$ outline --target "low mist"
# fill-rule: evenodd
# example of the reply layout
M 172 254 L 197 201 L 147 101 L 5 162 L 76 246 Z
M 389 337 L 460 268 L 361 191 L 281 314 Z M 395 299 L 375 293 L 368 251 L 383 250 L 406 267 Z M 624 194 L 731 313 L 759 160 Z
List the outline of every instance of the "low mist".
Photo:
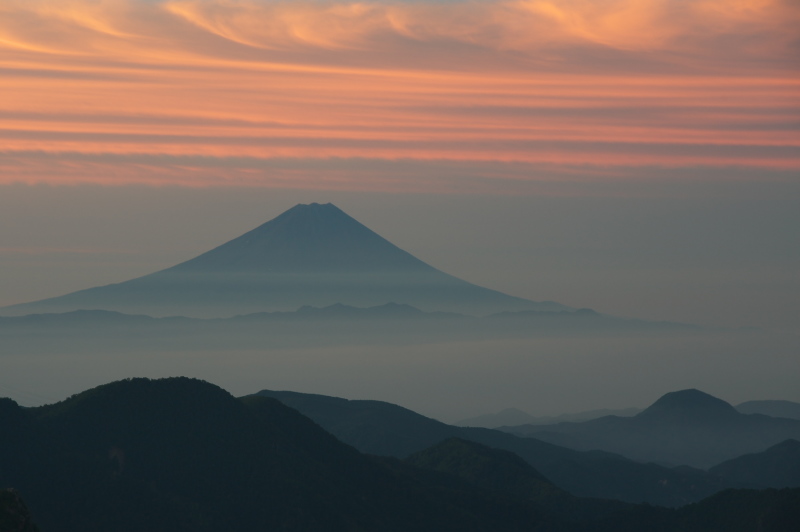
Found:
M 301 341 L 289 330 L 293 342 L 277 334 L 244 336 L 230 349 L 202 341 L 167 335 L 136 340 L 110 335 L 108 339 L 83 337 L 4 338 L 0 350 L 0 396 L 8 396 L 27 406 L 54 402 L 91 387 L 132 376 L 159 377 L 184 375 L 210 381 L 239 396 L 265 389 L 302 391 L 355 399 L 373 399 L 392 402 L 449 423 L 513 406 L 534 415 L 554 415 L 598 408 L 645 407 L 667 392 L 695 387 L 734 404 L 753 399 L 800 399 L 797 381 L 800 337 L 755 331 L 668 332 L 658 333 L 553 334 L 514 339 L 458 339 L 453 333 L 437 338 L 410 335 L 368 336 L 341 338 L 338 345 L 324 345 L 324 339 L 307 336 Z

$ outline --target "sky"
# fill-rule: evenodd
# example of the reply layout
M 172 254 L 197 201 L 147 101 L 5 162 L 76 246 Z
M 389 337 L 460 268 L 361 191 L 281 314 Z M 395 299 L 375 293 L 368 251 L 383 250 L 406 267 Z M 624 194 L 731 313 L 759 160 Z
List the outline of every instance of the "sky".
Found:
M 18 303 L 142 275 L 189 258 L 257 226 L 298 202 L 331 201 L 393 242 L 435 266 L 473 282 L 536 300 L 552 300 L 624 316 L 729 326 L 761 326 L 798 331 L 800 319 L 800 4 L 791 0 L 533 0 L 503 1 L 3 0 L 0 11 L 0 304 Z
M 535 193 L 542 183 L 568 181 L 648 180 L 653 167 L 671 179 L 743 179 L 728 170 L 746 170 L 749 178 L 767 182 L 793 180 L 798 172 L 798 32 L 800 5 L 790 0 L 554 0 L 446 2 L 375 2 L 236 0 L 5 0 L 0 8 L 0 65 L 2 72 L 0 183 L 65 185 L 244 186 L 420 193 Z
M 143 274 L 182 261 L 268 220 L 298 202 L 331 201 L 394 242 L 440 268 L 475 282 L 533 299 L 549 299 L 623 315 L 721 325 L 800 326 L 800 219 L 796 213 L 800 195 L 800 4 L 786 0 L 590 0 L 455 1 L 93 0 L 5 0 L 0 6 L 0 248 L 0 304 L 18 303 Z

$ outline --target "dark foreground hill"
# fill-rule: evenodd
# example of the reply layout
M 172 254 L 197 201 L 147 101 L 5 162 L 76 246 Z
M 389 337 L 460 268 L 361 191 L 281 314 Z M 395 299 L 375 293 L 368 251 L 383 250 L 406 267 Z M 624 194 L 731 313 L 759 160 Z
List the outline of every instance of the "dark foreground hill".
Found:
M 568 308 L 552 302 L 536 302 L 511 296 L 472 284 L 442 272 L 392 244 L 331 204 L 297 205 L 270 221 L 214 249 L 167 269 L 121 283 L 92 288 L 50 299 L 3 308 L 4 315 L 62 312 L 83 309 L 99 309 L 154 316 L 222 317 L 263 311 L 292 311 L 304 305 L 327 306 L 337 303 L 363 307 L 381 305 L 391 302 L 408 304 L 426 311 L 449 311 L 480 315 L 503 311 L 526 310 L 559 311 Z
M 501 429 L 516 434 L 532 437 L 578 450 L 598 449 L 618 453 L 636 460 L 706 468 L 744 454 L 758 452 L 789 438 L 800 439 L 800 421 L 754 414 L 750 415 L 742 414 L 726 402 L 697 390 L 685 390 L 666 394 L 642 412 L 632 417 L 609 416 L 580 423 L 563 423 L 552 425 L 526 425 Z
M 147 530 L 162 531 L 322 530 L 326 531 L 387 530 L 538 530 L 550 520 L 536 507 L 491 495 L 451 477 L 432 476 L 399 462 L 385 466 L 344 445 L 305 417 L 271 398 L 255 397 L 238 400 L 216 386 L 192 379 L 179 378 L 162 380 L 132 379 L 98 387 L 53 405 L 25 410 L 6 398 L 0 405 L 0 486 L 13 486 L 24 496 L 39 526 L 46 532 Z
M 557 488 L 540 473 L 514 453 L 492 448 L 460 438 L 451 438 L 432 447 L 415 453 L 406 459 L 406 462 L 421 468 L 444 472 L 458 476 L 473 484 L 497 491 L 515 495 L 524 499 L 547 500 L 557 496 L 563 496 L 567 493 Z
M 250 530 L 273 531 L 521 531 L 584 532 L 642 530 L 675 532 L 689 530 L 756 530 L 783 532 L 797 529 L 800 491 L 733 491 L 679 510 L 575 498 L 550 485 L 547 479 L 512 455 L 467 442 L 447 442 L 407 461 L 366 456 L 342 443 L 296 411 L 270 398 L 253 396 L 237 400 L 217 387 L 194 379 L 176 378 L 161 380 L 131 379 L 95 388 L 53 405 L 25 410 L 6 398 L 0 402 L 0 487 L 15 486 L 24 499 L 0 497 L 0 519 L 30 527 L 30 514 L 44 532 L 210 531 L 219 532 Z
M 17 491 L 12 489 L 0 489 L 0 532 L 39 532 L 38 528 L 35 524 L 27 506 Z
M 536 501 L 556 515 L 567 519 L 574 528 L 594 532 L 658 532 L 729 532 L 796 531 L 800 525 L 800 489 L 768 490 L 726 490 L 701 501 L 675 510 L 644 505 L 634 505 L 611 500 L 578 498 L 554 489 L 528 464 L 514 454 L 460 439 L 449 439 L 438 445 L 414 454 L 405 461 L 424 468 L 449 473 L 478 486 L 514 497 Z
M 497 430 L 450 426 L 396 405 L 379 401 L 351 400 L 312 394 L 263 390 L 258 395 L 276 398 L 306 415 L 341 440 L 366 453 L 403 458 L 450 438 L 458 438 L 513 452 L 559 487 L 575 495 L 672 506 L 678 506 L 701 499 L 733 485 L 703 471 L 687 467 L 673 468 L 635 462 L 618 455 L 601 451 L 582 452 L 569 449 L 531 438 L 520 437 Z

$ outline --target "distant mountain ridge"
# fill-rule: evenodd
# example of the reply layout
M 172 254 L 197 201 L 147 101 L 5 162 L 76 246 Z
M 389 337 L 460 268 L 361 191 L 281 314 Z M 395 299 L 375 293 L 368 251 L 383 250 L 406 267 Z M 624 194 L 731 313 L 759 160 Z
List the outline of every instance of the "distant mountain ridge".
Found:
M 685 423 L 705 424 L 710 423 L 717 424 L 740 419 L 740 415 L 733 406 L 722 400 L 696 389 L 688 389 L 679 391 L 666 393 L 635 417 L 639 420 L 650 422 Z
M 800 441 L 793 439 L 788 439 L 769 448 L 759 453 L 746 454 L 719 464 L 709 469 L 709 472 L 733 482 L 758 488 L 775 488 L 800 487 Z
M 800 403 L 784 400 L 754 400 L 742 403 L 736 406 L 737 411 L 744 414 L 759 414 L 768 415 L 774 417 L 780 417 L 800 420 Z
M 233 350 L 278 347 L 322 347 L 368 345 L 423 345 L 442 342 L 478 341 L 602 334 L 673 334 L 674 328 L 658 323 L 650 324 L 602 316 L 588 319 L 571 312 L 537 313 L 522 319 L 507 320 L 436 311 L 426 312 L 410 305 L 387 303 L 370 307 L 362 307 L 338 304 L 316 307 L 309 306 L 290 311 L 255 312 L 221 318 L 190 318 L 178 316 L 155 317 L 102 310 L 79 310 L 62 313 L 31 314 L 22 316 L 0 316 L 0 354 L 77 353 L 152 352 Z
M 551 424 L 563 422 L 573 422 L 586 421 L 610 415 L 630 417 L 642 411 L 638 408 L 632 407 L 623 409 L 598 409 L 579 412 L 562 414 L 555 416 L 543 416 L 537 417 L 515 408 L 509 408 L 493 414 L 487 414 L 464 419 L 455 423 L 456 426 L 494 428 L 506 426 L 514 426 L 527 424 L 540 425 Z
M 747 453 L 758 452 L 789 438 L 800 438 L 800 421 L 755 414 L 751 415 L 741 414 L 727 402 L 695 389 L 689 389 L 666 394 L 637 415 L 627 418 L 608 416 L 588 421 L 547 425 L 524 425 L 500 429 L 514 434 L 532 437 L 578 450 L 597 449 L 617 453 L 635 460 L 706 468 Z
M 0 316 L 0 328 L 7 326 L 72 326 L 84 324 L 122 324 L 180 322 L 188 324 L 202 324 L 212 322 L 228 322 L 233 323 L 251 320 L 269 321 L 323 319 L 373 319 L 377 318 L 392 319 L 415 318 L 468 318 L 456 313 L 424 312 L 412 306 L 390 302 L 385 304 L 372 307 L 356 307 L 337 303 L 326 307 L 303 306 L 294 311 L 276 311 L 237 315 L 229 318 L 191 318 L 183 316 L 154 317 L 141 314 L 127 314 L 115 311 L 99 310 L 79 310 L 57 313 L 32 314 L 20 316 Z
M 451 438 L 458 438 L 515 453 L 560 488 L 580 497 L 594 497 L 672 506 L 677 506 L 699 500 L 716 492 L 734 485 L 694 468 L 668 468 L 653 464 L 638 463 L 616 454 L 598 451 L 585 452 L 577 451 L 531 438 L 518 437 L 498 430 L 451 426 L 390 403 L 368 400 L 350 400 L 322 395 L 283 391 L 262 390 L 255 395 L 275 398 L 306 415 L 342 441 L 365 453 L 403 458 Z
M 291 311 L 305 305 L 323 307 L 335 304 L 369 307 L 393 302 L 410 305 L 425 311 L 441 311 L 483 315 L 506 311 L 563 311 L 571 308 L 552 302 L 534 302 L 475 285 L 440 271 L 392 244 L 333 205 L 312 203 L 297 205 L 270 221 L 226 243 L 185 262 L 148 275 L 120 283 L 86 289 L 62 296 L 0 309 L 4 316 L 89 309 L 99 309 L 154 316 L 225 317 L 256 312 Z

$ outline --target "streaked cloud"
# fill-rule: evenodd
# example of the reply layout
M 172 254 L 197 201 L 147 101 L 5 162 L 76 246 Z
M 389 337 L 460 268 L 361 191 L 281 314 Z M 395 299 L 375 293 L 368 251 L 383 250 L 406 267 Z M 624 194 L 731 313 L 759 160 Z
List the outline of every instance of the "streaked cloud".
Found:
M 653 168 L 685 169 L 686 176 L 751 168 L 754 180 L 769 176 L 783 180 L 800 171 L 799 47 L 800 5 L 788 0 L 541 0 L 462 2 L 359 2 L 223 0 L 5 0 L 0 13 L 0 183 L 136 183 L 205 186 L 221 184 L 363 190 L 455 190 L 470 181 L 477 191 L 551 179 L 645 179 Z M 396 169 L 412 163 L 427 173 L 412 177 Z

